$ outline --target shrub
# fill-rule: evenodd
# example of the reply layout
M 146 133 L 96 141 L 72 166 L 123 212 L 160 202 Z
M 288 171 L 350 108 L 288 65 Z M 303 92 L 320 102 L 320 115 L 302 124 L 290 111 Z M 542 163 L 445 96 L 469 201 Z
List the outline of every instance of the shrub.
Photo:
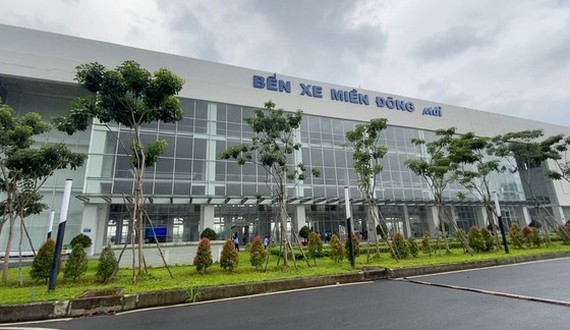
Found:
M 517 223 L 514 223 L 510 226 L 509 231 L 509 236 L 511 240 L 511 242 L 516 248 L 523 249 L 524 247 L 525 242 L 525 238 L 522 230 L 520 227 Z
M 238 253 L 235 248 L 234 244 L 229 237 L 224 243 L 220 257 L 220 265 L 222 269 L 232 271 L 237 267 L 239 259 L 238 258 Z
M 484 227 L 484 228 L 481 229 L 481 233 L 483 238 L 485 242 L 485 251 L 493 251 L 495 248 L 495 240 L 493 236 L 491 234 L 488 229 Z
M 256 236 L 253 240 L 250 250 L 250 261 L 251 265 L 255 267 L 258 271 L 263 264 L 263 263 L 267 255 L 266 256 L 267 251 L 266 250 L 263 246 L 263 244 L 260 236 Z
M 97 267 L 96 276 L 100 281 L 104 283 L 108 283 L 114 276 L 117 270 L 118 265 L 117 260 L 113 251 L 109 243 L 102 251 L 99 258 L 99 262 Z
M 542 239 L 539 234 L 539 229 L 535 227 L 525 226 L 522 231 L 524 236 L 525 244 L 529 247 L 540 247 L 541 243 L 542 243 Z
M 316 264 L 316 258 L 322 255 L 323 245 L 323 243 L 319 235 L 315 232 L 311 232 L 309 235 L 308 242 L 308 256 L 314 260 L 314 264 Z
M 205 237 L 209 239 L 210 240 L 217 240 L 218 238 L 218 236 L 216 232 L 212 229 L 208 227 L 204 229 L 200 235 L 200 239 L 201 239 Z
M 476 252 L 482 252 L 486 250 L 486 245 L 485 240 L 481 232 L 478 227 L 474 226 L 472 226 L 467 236 L 469 246 Z
M 299 231 L 299 236 L 304 239 L 308 239 L 309 235 L 311 231 L 308 226 L 303 226 Z
M 92 245 L 92 241 L 90 237 L 81 233 L 76 236 L 70 241 L 70 245 L 72 248 L 77 244 L 79 244 L 84 248 L 90 247 Z
M 405 259 L 409 256 L 410 252 L 408 247 L 404 238 L 400 232 L 395 232 L 392 237 L 392 241 L 393 247 L 397 256 L 392 255 L 392 257 L 400 259 Z
M 432 252 L 432 248 L 430 244 L 431 236 L 429 233 L 430 232 L 425 232 L 421 242 L 421 248 L 423 253 L 428 255 L 431 256 Z
M 196 255 L 193 261 L 194 266 L 195 265 L 198 272 L 205 271 L 213 264 L 211 250 L 210 241 L 207 237 L 203 237 L 200 242 L 197 249 Z
M 353 232 L 352 237 L 352 241 L 354 252 L 354 256 L 355 258 L 359 256 L 360 250 L 360 244 L 358 239 L 356 235 Z M 345 241 L 345 245 L 344 246 L 347 258 L 349 258 L 349 252 L 350 254 L 349 247 L 348 235 Z
M 557 233 L 563 243 L 562 244 L 566 245 L 570 244 L 570 236 L 569 238 L 570 232 L 570 226 L 568 223 L 565 225 L 560 225 L 557 230 Z
M 53 262 L 55 250 L 55 243 L 53 239 L 48 239 L 40 248 L 38 252 L 34 258 L 31 266 L 30 275 L 32 279 L 45 281 L 47 283 L 49 279 L 53 266 Z
M 336 263 L 334 264 L 338 263 L 343 260 L 344 256 L 344 248 L 336 234 L 333 234 L 331 238 L 330 245 L 331 249 L 330 254 L 330 258 Z
M 413 236 L 408 239 L 408 246 L 411 256 L 415 258 L 418 256 L 419 250 L 419 246 L 415 238 Z
M 83 275 L 87 270 L 87 264 L 88 262 L 84 248 L 80 243 L 76 243 L 73 247 L 70 255 L 68 259 L 65 264 L 64 271 L 64 279 L 70 279 L 74 281 Z

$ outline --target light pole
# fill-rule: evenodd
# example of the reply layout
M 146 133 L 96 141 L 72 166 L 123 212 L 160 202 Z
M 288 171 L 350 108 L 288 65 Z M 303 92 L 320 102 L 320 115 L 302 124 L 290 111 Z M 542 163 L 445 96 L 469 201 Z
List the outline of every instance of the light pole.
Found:
M 501 212 L 498 197 L 498 193 L 494 190 L 494 195 L 495 207 L 498 220 L 499 228 L 501 233 L 504 249 L 506 254 L 510 253 L 509 252 L 508 244 L 506 238 L 504 227 L 502 220 Z
M 344 186 L 345 203 L 347 223 L 348 238 L 349 256 L 351 267 L 355 268 L 355 262 L 354 249 L 352 237 L 353 236 L 352 223 L 351 215 L 349 191 L 349 186 Z
M 57 237 L 55 249 L 54 254 L 54 259 L 52 268 L 49 280 L 48 290 L 51 291 L 55 289 L 57 276 L 59 271 L 59 266 L 61 257 L 61 253 L 66 223 L 69 203 L 71 192 L 72 183 L 72 179 L 66 179 L 63 196 Z

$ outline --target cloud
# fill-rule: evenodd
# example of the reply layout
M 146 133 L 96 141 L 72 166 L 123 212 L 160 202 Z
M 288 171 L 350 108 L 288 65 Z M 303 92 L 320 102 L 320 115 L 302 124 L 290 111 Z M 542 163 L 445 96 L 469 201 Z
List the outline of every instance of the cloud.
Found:
M 174 0 L 168 1 L 148 0 L 99 1 L 59 0 L 40 2 L 32 0 L 4 1 L 0 9 L 0 20 L 4 23 L 188 56 L 314 80 L 424 99 L 487 111 L 515 114 L 527 118 L 561 123 L 567 117 L 562 111 L 570 106 L 570 66 L 566 56 L 570 53 L 570 0 L 521 0 L 514 2 L 484 0 L 468 2 L 460 0 L 400 0 L 278 1 L 246 0 L 224 1 Z

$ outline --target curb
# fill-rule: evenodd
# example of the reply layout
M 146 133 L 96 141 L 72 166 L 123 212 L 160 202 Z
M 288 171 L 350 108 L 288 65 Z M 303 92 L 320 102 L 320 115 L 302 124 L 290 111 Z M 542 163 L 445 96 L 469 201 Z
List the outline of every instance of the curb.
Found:
M 151 307 L 172 305 L 252 295 L 257 294 L 331 285 L 361 282 L 413 276 L 510 264 L 540 260 L 552 259 L 570 256 L 570 252 L 558 252 L 538 255 L 494 260 L 476 261 L 467 263 L 391 269 L 380 267 L 367 267 L 362 271 L 357 273 L 294 279 L 280 280 L 198 288 L 187 290 L 172 290 L 131 294 L 122 294 L 121 289 L 114 292 L 107 290 L 100 292 L 104 295 L 97 295 L 97 291 L 71 300 L 8 305 L 0 306 L 0 323 L 30 321 L 117 313 L 131 310 Z

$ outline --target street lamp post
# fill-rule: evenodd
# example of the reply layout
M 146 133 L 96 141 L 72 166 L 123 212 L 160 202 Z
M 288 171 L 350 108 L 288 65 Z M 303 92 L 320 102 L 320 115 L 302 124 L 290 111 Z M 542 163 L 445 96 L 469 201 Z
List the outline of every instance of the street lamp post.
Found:
M 500 231 L 501 233 L 504 249 L 507 254 L 509 253 L 509 249 L 507 241 L 503 223 L 502 220 L 501 212 L 498 198 L 498 194 L 495 190 L 494 195 L 494 199 L 496 212 Z

